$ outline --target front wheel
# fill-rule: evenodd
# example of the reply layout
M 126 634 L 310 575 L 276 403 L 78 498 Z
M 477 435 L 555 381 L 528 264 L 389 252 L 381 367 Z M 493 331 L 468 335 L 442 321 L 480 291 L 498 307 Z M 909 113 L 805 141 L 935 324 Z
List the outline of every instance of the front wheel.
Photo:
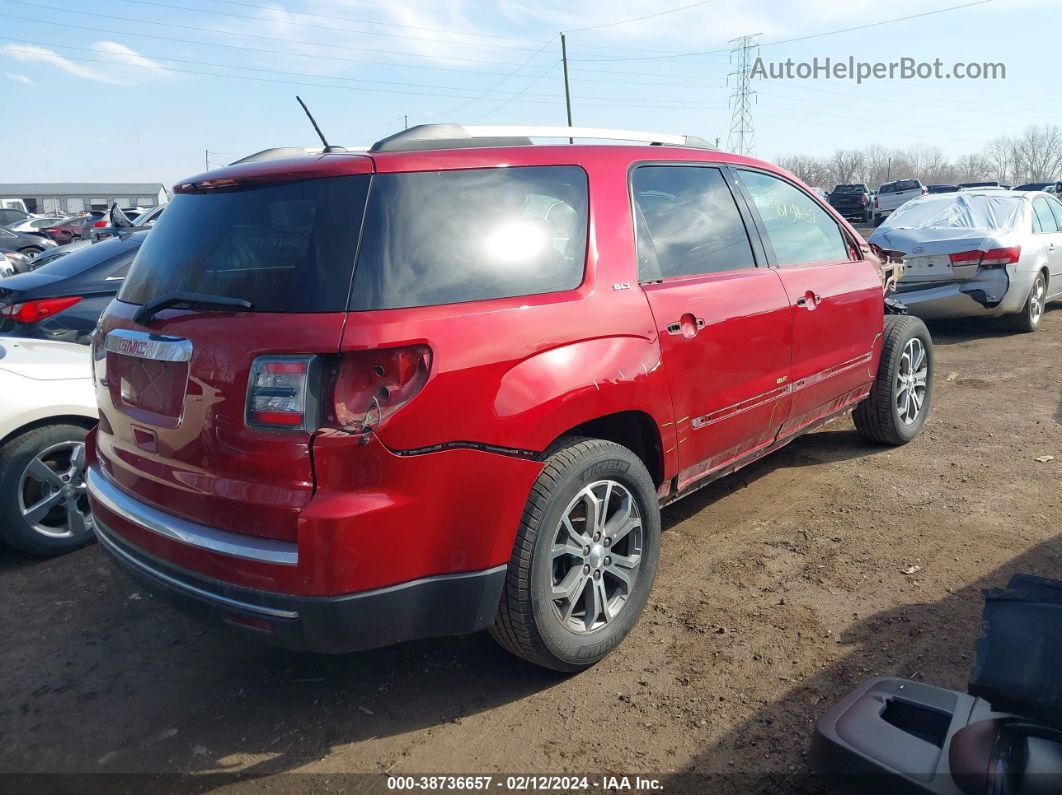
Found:
M 1037 331 L 1045 308 L 1046 300 L 1046 281 L 1042 272 L 1036 274 L 1036 276 L 1032 289 L 1022 309 L 1018 314 L 1011 316 L 1010 321 L 1012 328 L 1017 331 L 1029 333 Z
M 870 393 L 855 409 L 853 418 L 857 431 L 867 439 L 881 444 L 896 445 L 906 444 L 919 434 L 929 413 L 932 391 L 934 360 L 932 339 L 924 323 L 916 317 L 901 315 L 885 315 L 882 351 L 878 372 Z
M 660 517 L 655 487 L 642 461 L 624 446 L 598 439 L 572 438 L 552 449 L 528 498 L 512 554 L 492 636 L 504 649 L 537 665 L 563 672 L 576 672 L 594 664 L 613 651 L 637 623 L 653 585 L 659 555 Z
M 35 256 L 43 252 L 43 249 L 38 247 L 33 246 L 29 246 L 20 250 L 20 253 L 31 259 Z

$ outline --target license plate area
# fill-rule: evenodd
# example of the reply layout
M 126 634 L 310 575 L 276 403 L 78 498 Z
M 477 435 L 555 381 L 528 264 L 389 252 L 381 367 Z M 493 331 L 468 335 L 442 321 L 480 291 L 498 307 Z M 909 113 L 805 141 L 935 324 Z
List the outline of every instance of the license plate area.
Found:
M 908 257 L 905 261 L 907 273 L 922 275 L 936 275 L 951 276 L 951 270 L 950 258 L 946 255 L 933 255 L 929 256 L 922 256 Z
M 164 428 L 176 428 L 180 423 L 188 385 L 189 365 L 192 347 L 188 340 L 126 330 L 112 331 L 106 339 L 108 382 L 113 405 L 127 415 L 137 421 Z

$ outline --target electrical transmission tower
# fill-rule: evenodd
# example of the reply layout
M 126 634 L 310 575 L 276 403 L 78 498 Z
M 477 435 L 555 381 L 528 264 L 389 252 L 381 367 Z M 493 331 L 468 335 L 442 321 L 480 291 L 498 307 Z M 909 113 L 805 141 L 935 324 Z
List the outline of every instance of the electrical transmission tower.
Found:
M 732 71 L 728 74 L 728 85 L 733 80 L 733 90 L 730 97 L 732 114 L 727 146 L 730 151 L 740 154 L 750 155 L 755 153 L 754 130 L 751 109 L 756 93 L 751 87 L 751 73 L 758 51 L 758 39 L 760 34 L 739 37 L 728 42 L 732 45 L 731 58 Z

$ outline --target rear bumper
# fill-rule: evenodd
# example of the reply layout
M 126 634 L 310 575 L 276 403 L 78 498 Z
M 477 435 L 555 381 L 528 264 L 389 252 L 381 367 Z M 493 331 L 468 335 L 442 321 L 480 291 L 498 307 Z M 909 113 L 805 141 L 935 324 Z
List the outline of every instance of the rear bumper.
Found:
M 94 530 L 101 545 L 131 578 L 193 617 L 224 625 L 258 639 L 292 650 L 328 653 L 342 653 L 389 645 L 412 639 L 471 633 L 492 625 L 507 571 L 504 564 L 487 570 L 429 577 L 376 590 L 336 596 L 317 597 L 275 593 L 237 586 L 187 572 L 162 561 L 125 542 L 97 517 Z
M 924 319 L 936 319 L 970 317 L 993 317 L 1019 310 L 1028 291 L 1022 292 L 1024 281 L 1017 275 L 1013 278 L 1003 269 L 980 272 L 976 278 L 934 284 L 930 281 L 924 285 L 904 285 L 901 281 L 901 290 L 894 295 L 904 303 L 912 314 Z

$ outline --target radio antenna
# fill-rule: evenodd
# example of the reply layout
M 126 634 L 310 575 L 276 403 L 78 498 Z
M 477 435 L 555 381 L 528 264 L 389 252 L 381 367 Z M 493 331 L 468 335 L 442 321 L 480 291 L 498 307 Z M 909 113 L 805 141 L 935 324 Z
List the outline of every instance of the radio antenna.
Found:
M 337 152 L 346 152 L 346 148 L 339 146 L 333 146 L 328 143 L 324 135 L 305 102 L 296 94 L 296 98 L 308 118 L 321 141 L 324 147 L 323 151 L 326 153 Z

